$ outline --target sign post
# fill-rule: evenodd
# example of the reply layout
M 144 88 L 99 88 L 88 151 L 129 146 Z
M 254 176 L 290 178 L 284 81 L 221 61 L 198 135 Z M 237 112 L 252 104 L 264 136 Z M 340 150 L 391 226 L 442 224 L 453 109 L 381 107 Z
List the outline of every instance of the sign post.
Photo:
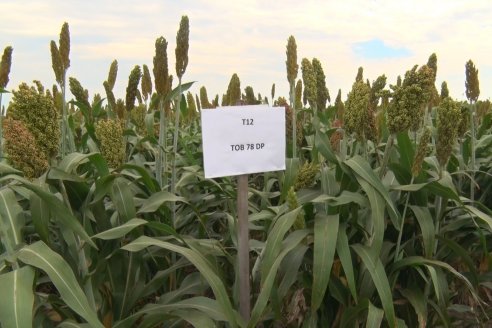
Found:
M 249 257 L 248 185 L 248 174 L 272 171 L 285 170 L 285 108 L 271 108 L 266 105 L 257 105 L 253 106 L 234 106 L 212 109 L 206 109 L 201 111 L 204 165 L 205 177 L 210 178 L 238 175 L 237 203 L 238 259 L 239 300 L 240 314 L 247 323 L 250 318 L 250 280 Z
M 248 198 L 248 175 L 240 175 L 238 178 L 237 203 L 238 221 L 238 245 L 239 295 L 240 314 L 247 323 L 250 318 L 250 300 L 249 257 L 249 243 Z

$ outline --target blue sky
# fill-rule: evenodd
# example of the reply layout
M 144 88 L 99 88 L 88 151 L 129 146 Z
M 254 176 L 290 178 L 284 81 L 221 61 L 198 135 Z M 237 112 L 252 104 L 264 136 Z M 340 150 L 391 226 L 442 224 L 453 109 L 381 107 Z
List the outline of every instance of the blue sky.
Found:
M 412 53 L 409 49 L 401 47 L 392 47 L 385 44 L 383 40 L 375 38 L 371 40 L 355 43 L 353 46 L 353 50 L 356 55 L 362 59 L 372 59 L 376 60 L 392 58 L 397 58 L 408 57 L 412 55 Z
M 335 95 L 340 87 L 345 98 L 360 66 L 364 67 L 364 77 L 372 81 L 382 74 L 386 74 L 389 83 L 395 83 L 397 76 L 416 65 L 425 64 L 430 54 L 436 52 L 438 60 L 437 85 L 439 90 L 442 81 L 447 81 L 452 97 L 464 99 L 464 67 L 467 60 L 472 59 L 479 70 L 482 99 L 491 98 L 492 91 L 492 43 L 488 41 L 492 33 L 492 2 L 488 0 L 437 0 L 433 1 L 373 0 L 324 1 L 318 0 L 292 1 L 238 0 L 234 1 L 214 0 L 148 0 L 144 1 L 118 0 L 85 1 L 81 0 L 1 0 L 2 21 L 0 28 L 0 49 L 10 44 L 14 48 L 12 69 L 8 89 L 15 88 L 22 81 L 39 80 L 49 88 L 55 81 L 51 66 L 49 44 L 52 39 L 57 41 L 63 21 L 69 22 L 71 37 L 71 66 L 67 75 L 76 77 L 92 96 L 96 92 L 104 94 L 102 84 L 107 77 L 110 63 L 116 58 L 120 64 L 115 92 L 117 97 L 124 98 L 129 74 L 134 65 L 147 64 L 151 69 L 155 39 L 162 35 L 167 39 L 170 71 L 174 73 L 174 59 L 175 39 L 181 16 L 188 15 L 190 20 L 190 41 L 189 64 L 183 81 L 197 81 L 192 91 L 196 93 L 203 84 L 207 87 L 210 99 L 225 92 L 231 75 L 236 72 L 241 80 L 242 89 L 251 84 L 256 92 L 269 97 L 272 83 L 276 83 L 276 95 L 288 96 L 285 63 L 285 49 L 288 37 L 293 34 L 297 40 L 299 64 L 303 57 L 320 59 L 331 95 Z

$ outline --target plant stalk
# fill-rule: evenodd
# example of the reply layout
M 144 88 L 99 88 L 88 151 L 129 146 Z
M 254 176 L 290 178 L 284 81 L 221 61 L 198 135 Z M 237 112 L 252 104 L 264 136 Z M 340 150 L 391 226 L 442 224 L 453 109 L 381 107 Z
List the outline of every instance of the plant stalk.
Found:
M 407 194 L 407 196 L 402 216 L 402 219 L 400 227 L 396 246 L 395 257 L 395 262 L 399 260 L 400 258 L 400 251 L 401 243 L 403 232 L 405 219 L 406 213 L 408 207 L 410 196 L 410 190 Z M 410 185 L 412 185 L 414 181 L 414 176 L 412 176 L 411 180 Z
M 166 146 L 166 134 L 167 134 L 165 122 L 165 118 L 164 101 L 162 94 L 159 102 L 160 124 L 158 146 L 158 152 L 156 162 L 156 179 L 161 189 L 167 184 L 164 172 L 165 168 L 167 167 L 165 150 Z
M 171 193 L 174 194 L 176 193 L 176 165 L 178 153 L 178 147 L 179 127 L 180 111 L 181 111 L 180 107 L 181 101 L 181 76 L 178 79 L 178 98 L 176 103 L 175 118 L 175 124 L 173 144 L 173 149 L 174 153 L 172 166 L 171 189 Z M 176 204 L 174 201 L 172 204 L 172 221 L 175 228 L 176 210 Z
M 385 150 L 382 163 L 381 164 L 379 175 L 380 178 L 382 179 L 384 176 L 386 172 L 386 168 L 389 160 L 389 157 L 392 146 L 394 142 L 395 134 L 393 133 L 389 135 L 385 148 Z
M 3 115 L 4 115 L 2 107 L 2 99 L 3 93 L 0 93 L 0 163 L 3 159 Z
M 297 157 L 297 138 L 296 134 L 297 126 L 297 111 L 295 107 L 295 87 L 293 81 L 290 85 L 290 105 L 292 109 L 293 114 L 291 115 L 293 116 L 292 121 L 292 157 L 295 158 Z
M 470 187 L 470 198 L 473 203 L 475 199 L 475 187 L 474 183 L 475 169 L 475 155 L 476 157 L 475 148 L 475 137 L 476 139 L 475 130 L 475 108 L 474 104 L 470 101 L 470 122 L 471 140 L 470 144 L 471 148 L 471 170 L 470 174 L 471 178 Z

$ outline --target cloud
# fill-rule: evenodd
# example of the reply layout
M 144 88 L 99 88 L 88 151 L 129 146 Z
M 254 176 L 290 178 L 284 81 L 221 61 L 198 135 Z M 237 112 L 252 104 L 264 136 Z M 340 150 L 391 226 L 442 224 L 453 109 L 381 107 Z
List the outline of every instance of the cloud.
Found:
M 198 81 L 191 92 L 198 92 L 199 86 L 206 85 L 210 95 L 224 93 L 232 73 L 238 73 L 243 86 L 252 85 L 257 93 L 270 94 L 272 82 L 276 84 L 277 95 L 284 96 L 288 94 L 285 67 L 285 49 L 289 35 L 294 35 L 297 41 L 299 59 L 316 57 L 322 62 L 331 95 L 341 88 L 344 95 L 348 93 L 359 66 L 363 66 L 366 79 L 373 80 L 379 75 L 387 74 L 389 83 L 395 83 L 397 75 L 402 75 L 415 64 L 425 64 L 429 55 L 435 51 L 438 58 L 437 87 L 445 79 L 453 96 L 461 98 L 464 85 L 464 64 L 471 57 L 479 70 L 491 64 L 492 43 L 486 41 L 492 33 L 492 7 L 489 0 L 437 0 L 433 1 L 357 0 L 333 1 L 311 0 L 300 1 L 220 0 L 148 0 L 142 3 L 129 0 L 101 0 L 95 5 L 88 1 L 38 0 L 2 0 L 2 12 L 10 13 L 3 16 L 0 28 L 0 48 L 11 44 L 14 48 L 10 88 L 16 87 L 20 81 L 40 80 L 46 85 L 51 85 L 54 81 L 49 52 L 49 40 L 57 40 L 62 23 L 66 21 L 70 24 L 72 64 L 68 74 L 77 77 L 92 94 L 96 92 L 104 93 L 101 86 L 112 59 L 118 59 L 120 66 L 116 89 L 123 98 L 129 72 L 134 65 L 147 64 L 151 69 L 155 39 L 162 35 L 168 40 L 169 71 L 174 72 L 174 58 L 175 38 L 181 16 L 188 15 L 190 19 L 190 60 L 185 79 Z M 492 78 L 491 74 L 481 74 L 482 97 L 490 97 Z

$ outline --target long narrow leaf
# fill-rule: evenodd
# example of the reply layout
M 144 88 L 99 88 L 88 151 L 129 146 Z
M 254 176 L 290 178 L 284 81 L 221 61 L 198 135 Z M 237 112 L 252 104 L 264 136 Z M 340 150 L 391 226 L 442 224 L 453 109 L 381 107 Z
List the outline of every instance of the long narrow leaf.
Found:
M 373 171 L 367 162 L 362 157 L 358 156 L 354 156 L 354 157 L 344 162 L 354 171 L 357 176 L 363 179 L 373 186 L 380 194 L 386 202 L 389 215 L 395 228 L 397 229 L 401 226 L 401 222 L 402 218 L 397 210 L 395 205 L 390 197 L 388 192 L 380 180 Z
M 68 306 L 82 317 L 93 327 L 105 328 L 98 319 L 96 312 L 92 309 L 73 272 L 70 267 L 60 255 L 54 252 L 41 241 L 39 241 L 23 248 L 18 252 L 18 258 L 25 263 L 38 268 L 46 272 L 57 289 L 61 296 Z
M 134 218 L 122 225 L 102 232 L 95 235 L 92 238 L 104 239 L 105 240 L 117 239 L 122 237 L 134 229 L 139 226 L 147 223 L 147 221 L 142 219 Z
M 433 256 L 435 241 L 435 230 L 432 217 L 429 208 L 425 207 L 414 206 L 410 206 L 416 217 L 419 224 L 421 230 L 425 253 L 426 257 L 430 258 Z
M 367 317 L 366 328 L 378 328 L 381 326 L 382 320 L 384 316 L 384 311 L 376 307 L 370 302 L 369 301 L 368 308 L 368 313 Z
M 295 221 L 301 208 L 298 208 L 285 214 L 276 219 L 275 223 L 269 234 L 266 242 L 263 256 L 263 260 L 261 264 L 261 273 L 262 279 L 268 275 L 268 273 L 281 250 L 283 240 L 285 235 Z
M 144 236 L 142 236 L 131 243 L 123 247 L 124 250 L 133 251 L 139 251 L 147 247 L 155 246 L 169 250 L 180 254 L 188 259 L 201 273 L 207 281 L 212 289 L 216 298 L 220 305 L 231 326 L 235 327 L 238 325 L 237 318 L 237 313 L 233 308 L 225 287 L 219 276 L 214 272 L 206 258 L 199 253 L 187 248 Z
M 114 181 L 111 194 L 114 204 L 117 209 L 120 217 L 124 223 L 128 221 L 136 216 L 136 212 L 134 203 L 133 199 L 133 195 L 131 191 L 127 181 L 122 178 L 118 178 Z
M 385 314 L 387 320 L 390 327 L 396 327 L 396 321 L 391 290 L 387 276 L 384 268 L 379 257 L 373 255 L 367 247 L 359 244 L 352 245 L 352 246 L 359 256 L 366 267 L 377 289 Z
M 27 266 L 7 273 L 0 275 L 0 289 L 2 292 L 2 299 L 0 302 L 0 322 L 2 327 L 7 328 L 23 328 L 32 327 L 33 308 L 34 300 L 33 284 L 34 278 L 34 271 L 31 267 Z
M 337 241 L 337 253 L 340 259 L 344 272 L 346 276 L 348 285 L 352 295 L 356 303 L 358 302 L 358 295 L 356 291 L 354 268 L 352 261 L 346 230 L 347 228 L 346 224 L 342 223 L 339 228 L 338 236 Z
M 54 194 L 47 192 L 40 187 L 21 177 L 13 175 L 10 175 L 0 179 L 1 182 L 4 179 L 8 180 L 10 179 L 19 181 L 22 185 L 24 187 L 30 190 L 40 197 L 50 208 L 51 212 L 59 223 L 63 226 L 79 235 L 82 239 L 91 245 L 92 247 L 97 248 L 95 244 L 91 239 L 78 220 L 66 207 L 63 202 L 54 195 Z
M 22 209 L 17 202 L 14 192 L 10 189 L 2 189 L 0 192 L 0 229 L 1 237 L 0 241 L 4 244 L 6 250 L 12 252 L 21 242 L 21 230 L 24 225 L 23 218 L 20 216 Z
M 330 276 L 331 271 L 336 247 L 339 223 L 339 215 L 326 215 L 320 214 L 315 217 L 314 230 L 314 243 L 313 266 L 313 279 L 311 303 L 311 308 L 312 312 L 316 312 L 323 300 Z
M 143 204 L 138 213 L 148 213 L 157 211 L 165 202 L 175 202 L 179 201 L 187 203 L 185 199 L 182 197 L 177 196 L 163 189 L 162 191 L 155 193 L 146 200 Z
M 262 287 L 252 311 L 250 320 L 247 327 L 250 328 L 256 327 L 267 305 L 279 267 L 284 257 L 300 243 L 307 235 L 307 230 L 297 230 L 290 234 L 282 245 L 283 246 L 281 251 L 275 259 L 265 277 L 262 277 Z

